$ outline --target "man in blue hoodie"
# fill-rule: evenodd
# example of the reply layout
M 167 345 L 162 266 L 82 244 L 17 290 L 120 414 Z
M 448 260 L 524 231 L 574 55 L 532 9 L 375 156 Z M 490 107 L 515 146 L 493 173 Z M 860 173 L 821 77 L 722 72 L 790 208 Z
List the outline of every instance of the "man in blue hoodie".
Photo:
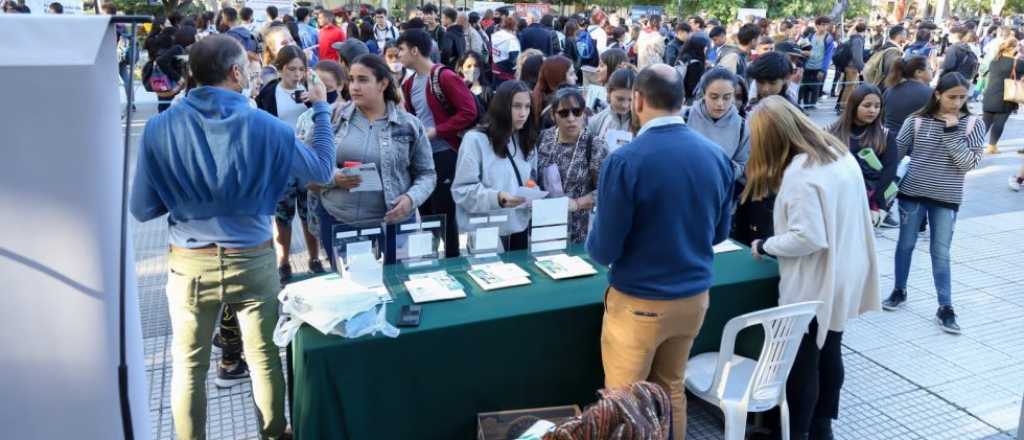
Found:
M 632 99 L 633 111 L 642 127 L 634 140 L 608 156 L 601 171 L 598 188 L 600 205 L 586 246 L 593 261 L 610 266 L 601 339 L 606 388 L 617 388 L 647 379 L 664 387 L 672 398 L 672 439 L 683 440 L 686 433 L 686 414 L 683 375 L 691 346 L 702 325 L 712 283 L 713 245 L 725 240 L 729 233 L 733 170 L 729 159 L 718 146 L 687 127 L 679 114 L 684 99 L 682 77 L 666 64 L 655 64 L 642 70 L 636 78 Z
M 131 213 L 141 223 L 167 214 L 170 246 L 167 297 L 173 337 L 171 403 L 177 435 L 184 439 L 205 438 L 206 380 L 211 350 L 211 338 L 222 304 L 229 304 L 237 314 L 241 328 L 245 355 L 251 368 L 252 386 L 262 438 L 281 438 L 285 432 L 285 388 L 278 348 L 271 338 L 278 319 L 278 295 L 280 287 L 271 240 L 271 220 L 278 200 L 290 178 L 323 183 L 332 179 L 336 159 L 325 88 L 314 75 L 308 91 L 314 110 L 314 134 L 311 148 L 298 141 L 292 129 L 278 119 L 251 106 L 241 92 L 249 87 L 246 52 L 233 37 L 213 34 L 192 45 L 189 52 L 190 71 L 198 86 L 180 103 L 148 121 L 142 136 L 130 205 Z

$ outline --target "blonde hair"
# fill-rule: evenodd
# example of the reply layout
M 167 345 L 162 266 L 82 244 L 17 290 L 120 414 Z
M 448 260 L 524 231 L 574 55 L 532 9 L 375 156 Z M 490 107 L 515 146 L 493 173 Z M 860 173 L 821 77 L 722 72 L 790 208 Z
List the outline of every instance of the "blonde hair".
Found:
M 1000 56 L 1015 57 L 1019 48 L 1019 42 L 1016 38 L 1012 37 L 1006 37 L 999 46 L 999 52 L 998 52 Z
M 538 55 L 543 57 L 545 55 L 540 50 L 531 48 L 521 52 L 518 56 L 516 61 L 515 74 L 515 80 L 521 80 L 522 70 L 523 65 L 527 59 L 534 55 Z
M 755 108 L 750 116 L 751 144 L 750 156 L 746 168 L 747 184 L 741 196 L 741 201 L 761 200 L 779 189 L 785 170 L 797 154 L 806 154 L 808 158 L 807 165 L 824 165 L 835 161 L 848 151 L 843 142 L 815 125 L 810 119 L 783 97 L 772 96 L 762 100 Z

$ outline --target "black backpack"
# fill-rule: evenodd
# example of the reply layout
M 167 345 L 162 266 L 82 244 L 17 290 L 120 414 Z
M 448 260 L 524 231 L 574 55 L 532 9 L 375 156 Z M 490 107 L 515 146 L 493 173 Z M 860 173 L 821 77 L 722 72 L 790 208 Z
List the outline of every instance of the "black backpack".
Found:
M 957 61 L 955 71 L 960 73 L 969 81 L 973 80 L 978 71 L 980 64 L 976 54 L 964 45 L 955 45 Z
M 845 69 L 852 59 L 852 48 L 848 41 L 839 45 L 833 55 L 832 60 L 833 65 L 838 69 Z

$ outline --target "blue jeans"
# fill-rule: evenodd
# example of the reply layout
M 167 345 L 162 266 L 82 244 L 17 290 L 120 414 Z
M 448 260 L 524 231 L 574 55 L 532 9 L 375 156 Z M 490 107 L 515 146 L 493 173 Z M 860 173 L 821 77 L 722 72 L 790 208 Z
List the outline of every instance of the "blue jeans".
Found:
M 957 216 L 957 212 L 933 202 L 900 198 L 899 203 L 901 225 L 895 257 L 895 288 L 906 289 L 911 263 L 912 254 L 918 238 L 919 228 L 927 216 L 930 223 L 930 250 L 934 282 L 940 306 L 951 306 L 951 296 L 950 248 Z

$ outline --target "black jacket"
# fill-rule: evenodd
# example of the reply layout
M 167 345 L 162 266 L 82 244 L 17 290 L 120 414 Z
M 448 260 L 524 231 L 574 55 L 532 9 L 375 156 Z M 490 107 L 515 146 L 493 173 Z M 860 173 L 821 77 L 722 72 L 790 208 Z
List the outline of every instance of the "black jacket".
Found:
M 1005 57 L 1000 57 L 990 63 L 988 75 L 988 84 L 983 95 L 983 111 L 991 113 L 1012 113 L 1018 108 L 1018 104 L 1013 102 L 1004 101 L 1004 80 L 1010 78 L 1014 63 L 1013 59 Z M 1024 62 L 1018 61 L 1016 64 L 1016 75 L 1018 79 L 1024 78 Z
M 685 43 L 677 38 L 672 38 L 672 40 L 666 47 L 664 53 L 664 62 L 671 66 L 675 66 L 679 56 L 682 52 L 682 49 Z
M 522 51 L 532 48 L 540 50 L 545 56 L 551 56 L 554 52 L 552 41 L 553 32 L 547 29 L 539 23 L 535 23 L 530 25 L 520 33 L 519 37 Z M 554 37 L 557 42 L 557 36 Z
M 266 83 L 260 90 L 255 99 L 258 108 L 263 110 L 277 117 L 276 90 L 277 86 L 281 80 L 278 78 Z
M 447 28 L 439 44 L 439 49 L 441 53 L 441 61 L 444 65 L 454 68 L 459 59 L 466 53 L 466 37 L 461 25 L 452 25 Z

